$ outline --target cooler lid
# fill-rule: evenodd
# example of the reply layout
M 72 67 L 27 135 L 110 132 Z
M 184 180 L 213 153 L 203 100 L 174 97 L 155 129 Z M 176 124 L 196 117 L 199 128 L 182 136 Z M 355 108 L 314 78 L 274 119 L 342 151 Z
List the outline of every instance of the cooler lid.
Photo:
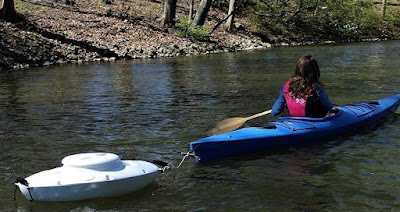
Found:
M 66 166 L 84 167 L 87 166 L 98 166 L 105 165 L 113 163 L 120 161 L 120 157 L 118 155 L 111 153 L 79 153 L 81 154 L 76 154 L 65 157 L 62 161 L 62 164 Z

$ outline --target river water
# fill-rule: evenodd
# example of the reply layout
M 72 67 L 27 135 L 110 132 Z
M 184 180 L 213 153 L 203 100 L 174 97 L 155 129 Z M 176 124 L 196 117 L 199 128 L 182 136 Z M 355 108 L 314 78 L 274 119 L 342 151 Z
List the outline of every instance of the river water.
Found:
M 187 159 L 180 168 L 176 168 L 182 158 L 181 152 L 188 151 L 190 142 L 205 136 L 206 126 L 219 120 L 234 116 L 245 117 L 270 109 L 281 85 L 292 75 L 295 63 L 300 56 L 311 53 L 320 63 L 322 81 L 332 102 L 339 105 L 365 100 L 373 100 L 394 95 L 400 93 L 400 41 L 341 44 L 273 48 L 265 50 L 165 59 L 126 61 L 45 67 L 0 74 L 0 141 L 1 145 L 0 172 L 0 211 L 7 211 L 204 211 L 355 211 L 400 210 L 400 115 L 396 114 L 393 118 L 374 131 L 311 146 L 291 148 L 283 151 L 261 153 L 226 159 L 204 164 L 196 164 L 194 159 Z M 175 166 L 146 188 L 125 196 L 75 202 L 51 203 L 29 202 L 18 192 L 16 201 L 11 199 L 14 190 L 13 183 L 18 176 L 26 177 L 34 173 L 59 166 L 63 157 L 71 154 L 96 151 L 117 153 L 123 159 L 138 158 L 151 161 L 156 159 L 166 161 Z M 260 123 L 275 119 L 266 115 L 251 122 Z

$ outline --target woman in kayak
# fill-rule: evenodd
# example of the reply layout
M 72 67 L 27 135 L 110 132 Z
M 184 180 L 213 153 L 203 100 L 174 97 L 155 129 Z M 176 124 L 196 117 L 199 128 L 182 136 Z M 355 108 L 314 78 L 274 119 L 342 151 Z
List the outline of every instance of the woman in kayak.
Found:
M 322 86 L 322 84 L 319 80 L 320 76 L 320 72 L 318 64 L 315 58 L 309 55 L 300 58 L 296 65 L 294 75 L 281 87 L 279 95 L 272 108 L 272 116 L 276 116 L 282 113 L 286 105 L 291 116 L 308 117 L 324 117 L 332 108 L 332 104 L 329 99 Z

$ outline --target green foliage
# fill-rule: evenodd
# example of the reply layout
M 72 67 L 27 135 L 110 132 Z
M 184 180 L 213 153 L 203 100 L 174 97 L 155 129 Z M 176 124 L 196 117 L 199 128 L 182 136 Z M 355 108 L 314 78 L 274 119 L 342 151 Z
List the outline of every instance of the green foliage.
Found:
M 341 1 L 329 0 L 322 7 L 326 8 L 322 11 L 319 11 L 319 14 L 322 18 L 322 22 L 324 29 L 330 33 L 334 36 L 343 39 L 357 39 L 363 35 L 369 34 L 373 31 L 375 31 L 373 28 L 380 25 L 380 21 L 379 14 L 374 9 L 372 2 L 368 1 L 352 0 Z
M 21 0 L 15 0 L 14 3 L 15 7 L 18 8 L 22 8 L 35 12 L 39 12 L 44 10 L 44 7 L 39 5 L 37 5 L 30 3 L 25 2 Z
M 400 36 L 400 7 L 389 7 L 389 5 L 386 12 L 386 16 L 384 17 L 385 21 L 385 30 L 390 33 L 396 35 Z
M 175 31 L 178 36 L 186 37 L 191 38 L 202 41 L 206 41 L 209 40 L 209 33 L 211 30 L 209 27 L 205 26 L 193 26 L 191 22 L 185 19 L 179 18 L 177 20 L 176 27 Z
M 400 7 L 392 7 L 388 6 L 385 19 L 383 19 L 380 5 L 374 5 L 372 0 L 326 0 L 322 1 L 312 0 L 248 0 L 248 6 L 247 14 L 252 17 L 253 22 L 252 29 L 264 34 L 269 34 L 276 37 L 277 39 L 284 38 L 303 40 L 324 40 L 328 39 L 337 40 L 357 40 L 367 38 L 386 37 L 395 35 L 399 36 L 400 18 Z

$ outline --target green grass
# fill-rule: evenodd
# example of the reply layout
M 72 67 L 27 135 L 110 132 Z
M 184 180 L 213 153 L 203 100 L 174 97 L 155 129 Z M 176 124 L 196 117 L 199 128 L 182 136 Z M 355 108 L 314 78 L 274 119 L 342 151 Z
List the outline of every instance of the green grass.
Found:
M 201 41 L 205 41 L 209 40 L 209 32 L 211 31 L 210 27 L 204 26 L 193 26 L 191 22 L 187 20 L 182 18 L 178 18 L 177 21 L 176 25 L 176 29 L 175 31 L 178 36 L 192 38 Z
M 32 12 L 39 12 L 44 10 L 44 7 L 39 5 L 35 5 L 28 2 L 26 2 L 19 0 L 15 0 L 14 3 L 15 4 L 15 8 L 19 8 L 31 11 Z

